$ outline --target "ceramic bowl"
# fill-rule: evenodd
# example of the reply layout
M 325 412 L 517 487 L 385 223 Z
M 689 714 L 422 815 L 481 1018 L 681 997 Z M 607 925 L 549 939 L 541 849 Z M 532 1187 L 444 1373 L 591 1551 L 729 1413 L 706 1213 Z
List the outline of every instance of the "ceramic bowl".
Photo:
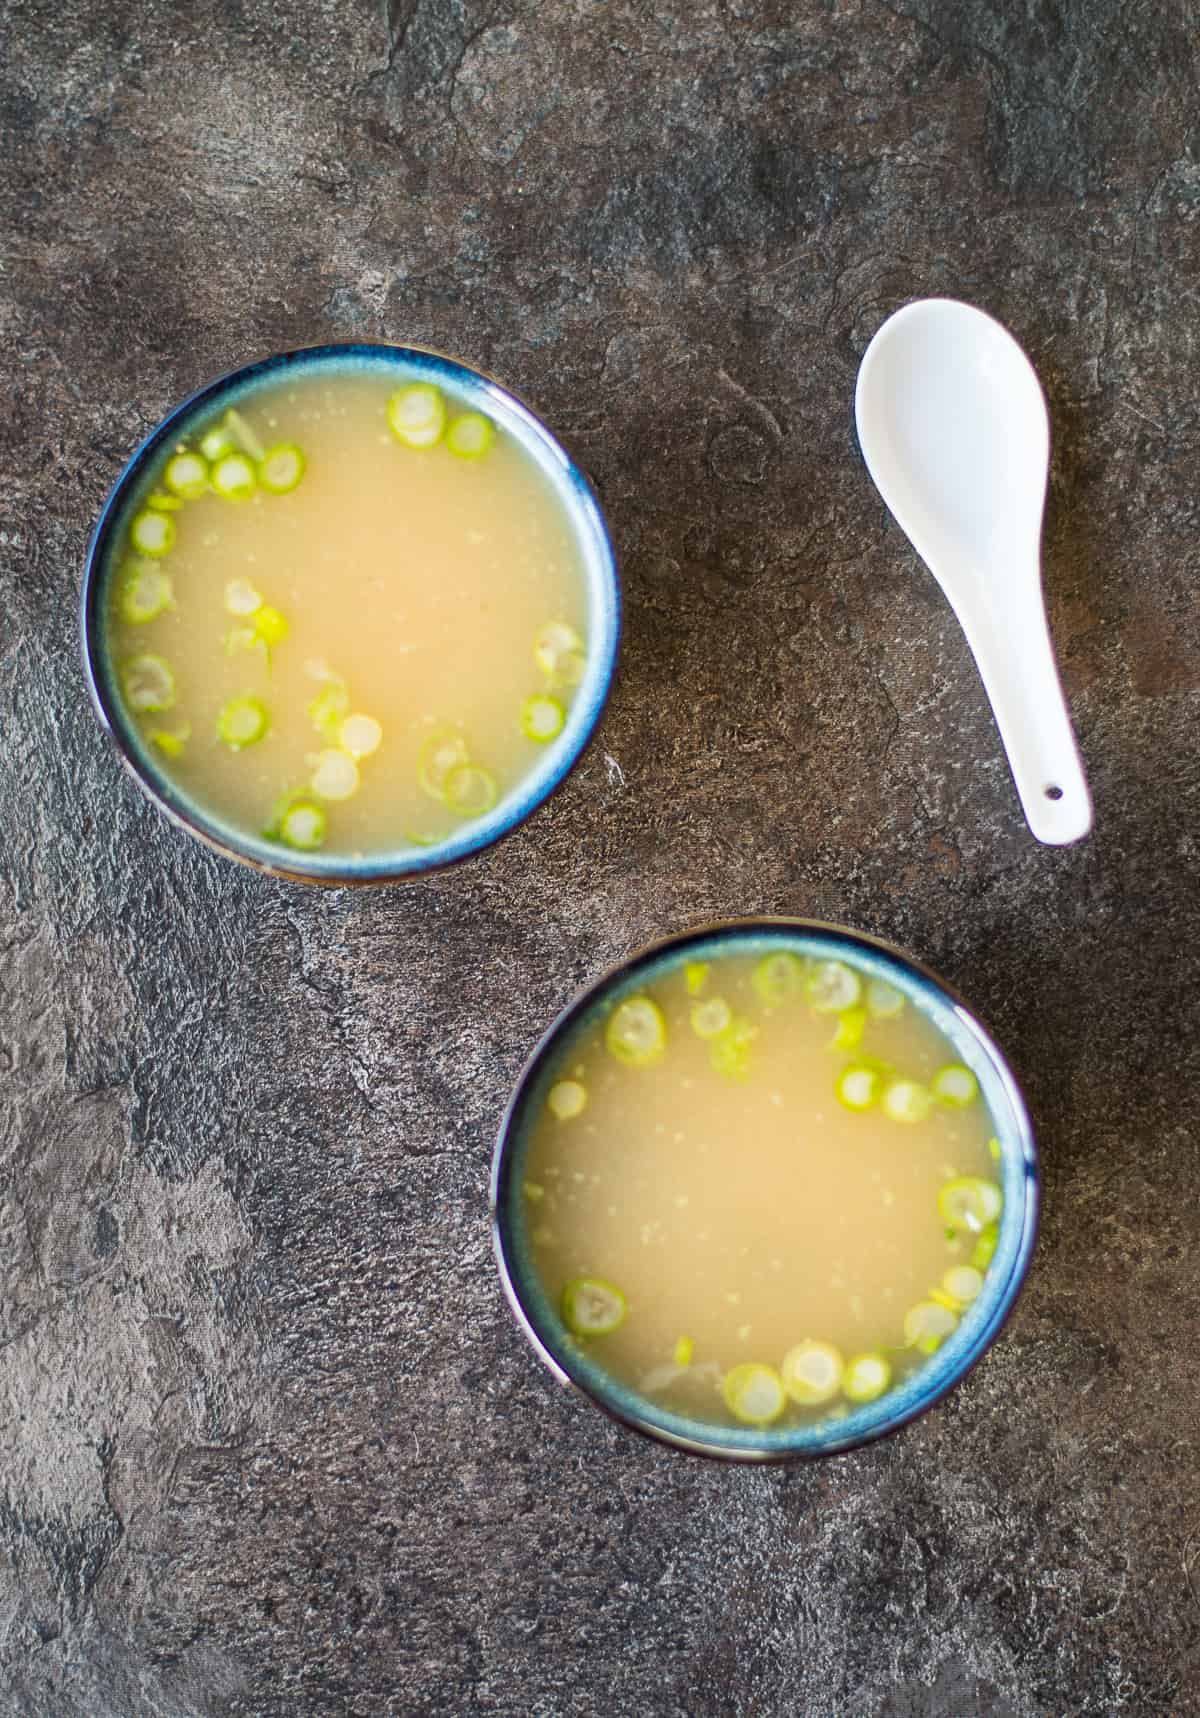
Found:
M 476 854 L 518 826 L 553 792 L 579 758 L 598 721 L 613 679 L 619 638 L 620 599 L 615 558 L 607 526 L 587 479 L 536 414 L 500 383 L 460 361 L 426 349 L 369 343 L 318 346 L 279 354 L 224 375 L 178 405 L 136 450 L 107 500 L 88 548 L 82 592 L 81 627 L 85 671 L 96 712 L 138 785 L 175 824 L 224 854 L 264 871 L 304 881 L 339 884 L 387 882 L 430 871 Z M 355 856 L 295 852 L 230 825 L 206 806 L 198 805 L 160 766 L 124 710 L 106 640 L 104 620 L 115 547 L 154 486 L 153 476 L 166 449 L 217 413 L 246 399 L 265 383 L 315 371 L 377 371 L 396 383 L 432 381 L 459 405 L 484 412 L 515 437 L 550 482 L 572 523 L 586 580 L 588 645 L 587 668 L 563 730 L 532 769 L 485 816 L 468 823 L 437 846 Z
M 775 1462 L 843 1452 L 896 1430 L 932 1406 L 964 1376 L 997 1338 L 1024 1281 L 1036 1234 L 1038 1199 L 1037 1151 L 1024 1102 L 1003 1055 L 981 1022 L 946 984 L 899 949 L 854 930 L 802 920 L 765 918 L 730 921 L 668 938 L 639 951 L 578 994 L 551 1025 L 530 1057 L 507 1107 L 496 1144 L 491 1185 L 493 1240 L 505 1292 L 520 1326 L 549 1370 L 623 1424 L 680 1449 L 731 1460 Z M 733 952 L 761 955 L 782 949 L 817 958 L 841 958 L 897 987 L 948 1039 L 956 1056 L 976 1073 L 1001 1151 L 996 1171 L 1005 1196 L 997 1247 L 981 1293 L 940 1349 L 920 1368 L 873 1403 L 853 1408 L 844 1418 L 792 1428 L 725 1426 L 685 1417 L 646 1398 L 614 1379 L 572 1338 L 539 1282 L 526 1233 L 521 1189 L 531 1119 L 542 1110 L 564 1041 L 590 1024 L 605 1007 L 683 964 Z

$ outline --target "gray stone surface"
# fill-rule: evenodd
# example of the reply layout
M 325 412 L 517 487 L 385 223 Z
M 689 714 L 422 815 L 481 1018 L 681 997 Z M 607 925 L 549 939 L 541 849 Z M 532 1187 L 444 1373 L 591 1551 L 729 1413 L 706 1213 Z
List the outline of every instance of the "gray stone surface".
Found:
M 0 10 L 0 655 L 0 1712 L 38 1718 L 233 1718 L 386 1713 L 911 1718 L 1200 1713 L 1199 773 L 1197 6 L 1092 0 L 560 0 L 404 0 L 385 18 L 363 0 L 102 0 L 93 8 L 10 0 Z M 552 1387 L 502 1305 L 489 1255 L 485 1181 L 493 1125 L 528 1047 L 573 987 L 649 935 L 718 914 L 768 909 L 839 918 L 892 936 L 941 969 L 990 1017 L 1026 1083 L 1045 1154 L 1046 1220 L 1028 1291 L 998 1348 L 941 1410 L 880 1447 L 804 1470 L 727 1471 L 647 1446 Z M 597 742 L 560 797 L 499 850 L 452 874 L 393 892 L 321 893 L 274 885 L 204 854 L 140 802 L 91 719 L 76 661 L 74 602 L 86 532 L 131 445 L 183 391 L 251 354 L 351 334 L 426 341 L 486 364 L 538 403 L 596 478 L 623 558 L 628 621 L 620 679 Z M 1072 851 L 1039 850 L 1026 833 L 972 665 L 938 594 L 882 511 L 857 456 L 850 409 L 857 358 L 880 320 L 910 295 L 964 295 L 1003 317 L 1031 351 L 1052 401 L 1055 452 L 1046 554 L 1047 598 L 1099 811 L 1094 837 Z

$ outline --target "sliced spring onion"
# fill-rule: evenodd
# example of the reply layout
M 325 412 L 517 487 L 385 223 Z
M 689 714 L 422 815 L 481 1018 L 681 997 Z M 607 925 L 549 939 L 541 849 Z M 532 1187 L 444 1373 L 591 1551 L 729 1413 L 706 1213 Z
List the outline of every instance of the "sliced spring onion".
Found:
M 308 713 L 313 726 L 320 735 L 332 744 L 339 744 L 342 723 L 349 709 L 349 693 L 344 684 L 335 680 L 326 685 L 308 707 Z
M 992 1158 L 996 1161 L 1000 1160 L 1002 1153 L 999 1138 L 993 1137 L 988 1140 L 988 1151 Z
M 199 448 L 202 456 L 211 466 L 224 455 L 235 450 L 235 441 L 231 432 L 224 424 L 211 427 L 200 439 Z
M 169 513 L 148 510 L 140 513 L 134 518 L 130 528 L 130 540 L 140 554 L 154 558 L 167 554 L 175 541 L 176 531 L 175 522 Z
M 703 988 L 710 970 L 710 962 L 687 962 L 684 969 L 687 993 L 691 996 L 696 996 L 700 994 Z
M 638 1386 L 640 1393 L 644 1395 L 651 1395 L 668 1388 L 679 1380 L 686 1373 L 686 1368 L 681 1368 L 672 1361 L 660 1363 L 653 1367 L 639 1379 Z
M 122 578 L 119 602 L 122 619 L 131 624 L 146 624 L 173 605 L 173 589 L 170 575 L 163 568 L 143 562 L 134 562 L 126 569 Z
M 393 393 L 387 403 L 387 415 L 389 426 L 396 438 L 410 448 L 423 449 L 431 447 L 439 441 L 445 428 L 446 414 L 444 399 L 439 389 L 429 384 L 412 384 Z
M 204 495 L 208 489 L 209 477 L 208 461 L 199 454 L 189 451 L 184 451 L 175 454 L 167 463 L 163 475 L 163 481 L 173 495 L 183 500 L 195 500 Z
M 968 1305 L 977 1298 L 983 1287 L 983 1276 L 979 1268 L 969 1265 L 960 1265 L 947 1270 L 942 1279 L 942 1287 L 962 1305 Z
M 211 481 L 214 491 L 224 499 L 234 502 L 249 500 L 257 491 L 257 479 L 254 465 L 244 453 L 234 451 L 223 455 L 212 468 Z
M 224 640 L 226 654 L 231 656 L 242 650 L 256 650 L 261 653 L 264 663 L 269 663 L 269 650 L 265 640 L 260 637 L 252 626 L 242 625 L 230 629 Z
M 842 1382 L 843 1393 L 853 1401 L 863 1403 L 875 1400 L 885 1392 L 891 1382 L 892 1372 L 891 1366 L 882 1354 L 871 1352 L 852 1357 L 846 1364 Z
M 312 850 L 320 847 L 325 838 L 327 819 L 323 809 L 310 801 L 301 799 L 295 802 L 284 812 L 279 824 L 279 836 L 287 845 L 300 850 Z
M 703 1039 L 715 1039 L 729 1028 L 733 1019 L 732 1011 L 723 997 L 713 997 L 696 1002 L 690 1010 L 690 1021 L 694 1034 Z
M 376 718 L 366 714 L 354 713 L 342 720 L 338 732 L 338 743 L 344 751 L 357 760 L 370 756 L 380 747 L 383 735 L 382 727 Z
M 149 509 L 156 512 L 173 513 L 181 510 L 183 503 L 179 498 L 163 491 L 156 490 L 147 498 L 146 505 Z
M 958 1321 L 954 1312 L 932 1300 L 928 1300 L 917 1303 L 905 1314 L 904 1329 L 906 1343 L 927 1355 L 935 1352 L 949 1334 L 956 1328 Z
M 712 1041 L 710 1060 L 714 1071 L 724 1078 L 737 1081 L 747 1079 L 750 1069 L 750 1047 L 757 1034 L 757 1028 L 748 1021 L 735 1016 L 728 1028 Z
M 567 1283 L 562 1292 L 561 1307 L 564 1323 L 577 1336 L 594 1336 L 612 1334 L 623 1322 L 628 1311 L 624 1294 L 612 1284 L 598 1278 L 579 1278 Z
M 521 728 L 527 738 L 539 743 L 546 743 L 558 735 L 565 724 L 566 714 L 564 707 L 558 699 L 548 694 L 536 694 L 526 699 L 521 709 Z
M 235 409 L 231 408 L 226 412 L 224 422 L 235 444 L 256 463 L 264 459 L 265 451 L 259 438 L 245 417 Z
M 605 1033 L 605 1043 L 610 1054 L 628 1066 L 647 1067 L 660 1061 L 665 1053 L 667 1041 L 665 1018 L 657 1003 L 647 996 L 635 996 L 626 999 L 617 1006 L 608 1022 Z
M 280 444 L 269 449 L 259 462 L 257 469 L 257 479 L 262 488 L 271 494 L 280 495 L 293 491 L 299 484 L 306 468 L 306 461 L 301 449 L 293 444 Z
M 481 816 L 494 807 L 498 799 L 498 785 L 490 773 L 474 763 L 465 763 L 451 770 L 445 782 L 444 802 L 450 811 L 459 817 L 472 818 Z
M 940 1287 L 932 1287 L 928 1292 L 930 1300 L 956 1314 L 961 1311 L 962 1303 L 945 1289 Z
M 359 772 L 355 761 L 340 749 L 330 748 L 319 752 L 314 761 L 310 784 L 311 791 L 320 799 L 331 801 L 341 801 L 349 798 L 359 789 Z
M 152 743 L 168 757 L 177 758 L 182 755 L 187 741 L 190 737 L 190 728 L 186 726 L 181 730 L 175 731 L 167 729 L 154 730 L 149 736 Z
M 529 1181 L 524 1181 L 522 1189 L 524 1195 L 532 1203 L 539 1203 L 543 1201 L 545 1196 L 545 1189 L 543 1185 Z
M 979 1235 L 971 1255 L 970 1265 L 983 1272 L 990 1265 L 998 1243 L 999 1228 L 994 1222 L 986 1226 Z
M 916 1081 L 905 1079 L 896 1079 L 889 1083 L 883 1093 L 882 1106 L 884 1113 L 893 1121 L 909 1124 L 916 1124 L 926 1119 L 933 1107 L 933 1098 L 928 1088 Z
M 443 728 L 430 735 L 421 746 L 417 762 L 418 783 L 424 792 L 434 799 L 440 800 L 444 798 L 447 780 L 451 773 L 468 762 L 469 753 L 466 741 L 459 732 Z
M 760 1001 L 767 1007 L 782 1006 L 800 994 L 805 980 L 805 962 L 794 953 L 782 951 L 764 957 L 755 966 L 751 974 L 751 984 Z
M 786 1396 L 780 1375 L 770 1366 L 752 1362 L 736 1366 L 727 1373 L 722 1382 L 722 1393 L 728 1410 L 739 1420 L 747 1424 L 766 1425 L 779 1418 L 786 1406 Z
M 248 579 L 236 578 L 226 582 L 224 593 L 224 606 L 230 614 L 244 617 L 253 615 L 263 607 L 263 600 L 260 594 Z
M 815 962 L 808 975 L 805 988 L 810 1008 L 819 1013 L 841 1013 L 855 1006 L 859 1001 L 863 989 L 860 975 L 843 962 L 832 960 Z
M 878 1100 L 880 1095 L 881 1077 L 876 1069 L 863 1065 L 851 1065 L 843 1070 L 836 1080 L 835 1091 L 839 1102 L 850 1111 L 861 1112 L 870 1109 Z
M 937 1070 L 931 1082 L 931 1088 L 936 1099 L 946 1106 L 959 1108 L 966 1107 L 979 1096 L 979 1083 L 973 1072 L 962 1064 L 949 1064 Z
M 861 1007 L 855 1007 L 842 1012 L 838 1017 L 838 1024 L 829 1047 L 833 1049 L 852 1049 L 858 1047 L 863 1038 L 867 1022 L 867 1011 Z
M 871 1016 L 876 1019 L 892 1018 L 900 1014 L 905 1006 L 905 997 L 899 989 L 885 981 L 876 978 L 868 981 L 866 989 L 866 1005 Z
M 544 624 L 535 637 L 533 647 L 534 658 L 540 670 L 553 682 L 569 686 L 578 684 L 582 680 L 586 665 L 585 645 L 581 635 L 568 623 L 558 619 Z
M 217 738 L 236 752 L 261 740 L 267 732 L 269 722 L 267 710 L 258 698 L 247 695 L 232 698 L 222 707 L 217 720 Z
M 253 613 L 253 624 L 255 633 L 269 648 L 285 640 L 289 630 L 289 623 L 283 614 L 277 609 L 269 605 L 263 604 Z
M 554 1083 L 547 1096 L 547 1106 L 558 1121 L 566 1121 L 575 1119 L 583 1112 L 587 1105 L 588 1095 L 586 1088 L 581 1082 L 573 1079 L 565 1079 Z
M 450 452 L 465 460 L 474 460 L 483 456 L 488 450 L 494 438 L 494 427 L 489 419 L 478 413 L 466 413 L 453 420 L 446 434 L 446 442 Z
M 122 674 L 122 685 L 126 700 L 132 710 L 139 713 L 159 713 L 172 708 L 176 701 L 176 684 L 174 674 L 166 660 L 159 655 L 148 653 L 138 655 L 125 664 Z
M 944 1222 L 968 1229 L 978 1236 L 999 1217 L 1003 1203 L 1001 1189 L 994 1183 L 978 1177 L 960 1177 L 945 1183 L 938 1195 L 938 1211 Z
M 844 1360 L 839 1350 L 833 1344 L 809 1338 L 794 1347 L 784 1357 L 781 1368 L 783 1387 L 793 1400 L 804 1405 L 820 1405 L 832 1399 L 840 1391 L 844 1369 Z
M 676 1342 L 673 1352 L 673 1361 L 676 1367 L 686 1369 L 691 1365 L 694 1354 L 694 1342 L 690 1337 L 682 1336 Z

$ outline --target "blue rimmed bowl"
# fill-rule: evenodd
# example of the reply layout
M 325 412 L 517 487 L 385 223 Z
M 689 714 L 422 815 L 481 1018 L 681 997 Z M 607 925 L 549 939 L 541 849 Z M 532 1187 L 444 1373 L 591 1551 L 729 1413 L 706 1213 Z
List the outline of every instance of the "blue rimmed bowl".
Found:
M 88 547 L 82 591 L 81 628 L 84 668 L 95 709 L 131 774 L 150 799 L 177 825 L 223 854 L 269 873 L 303 881 L 338 885 L 388 882 L 434 870 L 471 856 L 513 830 L 547 799 L 578 760 L 599 720 L 615 671 L 620 625 L 620 596 L 615 556 L 606 523 L 587 479 L 539 417 L 504 385 L 458 360 L 427 349 L 374 343 L 342 343 L 306 348 L 275 355 L 219 377 L 178 405 L 137 449 L 109 495 Z M 105 620 L 117 549 L 153 488 L 164 453 L 222 410 L 240 404 L 265 384 L 313 371 L 377 370 L 396 382 L 432 381 L 462 407 L 484 412 L 515 438 L 548 479 L 572 526 L 585 577 L 588 638 L 587 666 L 561 734 L 489 813 L 469 823 L 438 845 L 359 855 L 294 852 L 235 826 L 185 792 L 160 765 L 124 708 L 109 650 Z
M 1022 1096 L 1003 1055 L 981 1022 L 944 982 L 894 946 L 850 929 L 800 919 L 759 918 L 729 921 L 666 938 L 635 954 L 575 996 L 545 1033 L 518 1081 L 498 1133 L 491 1180 L 493 1243 L 506 1296 L 522 1329 L 549 1370 L 623 1424 L 677 1448 L 724 1459 L 755 1462 L 803 1459 L 846 1451 L 894 1431 L 932 1406 L 970 1370 L 1000 1333 L 1024 1281 L 1037 1233 L 1038 1171 L 1034 1137 Z M 614 1003 L 686 963 L 730 953 L 761 955 L 781 950 L 819 959 L 842 959 L 895 986 L 948 1039 L 955 1053 L 977 1076 L 1001 1151 L 997 1170 L 1004 1197 L 997 1246 L 980 1294 L 933 1358 L 873 1403 L 854 1408 L 844 1418 L 790 1428 L 725 1426 L 683 1416 L 648 1399 L 613 1377 L 573 1340 L 541 1284 L 532 1256 L 521 1189 L 533 1120 L 541 1111 L 567 1045 Z

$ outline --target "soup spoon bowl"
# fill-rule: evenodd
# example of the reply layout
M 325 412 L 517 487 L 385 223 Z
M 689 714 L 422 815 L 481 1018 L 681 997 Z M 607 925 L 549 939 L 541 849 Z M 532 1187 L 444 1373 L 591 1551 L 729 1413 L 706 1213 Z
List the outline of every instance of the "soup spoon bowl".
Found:
M 517 827 L 541 805 L 575 767 L 599 720 L 614 676 L 620 629 L 620 589 L 615 555 L 604 516 L 584 474 L 534 411 L 500 382 L 464 361 L 423 348 L 379 342 L 344 342 L 278 353 L 220 376 L 174 408 L 135 451 L 104 506 L 88 548 L 81 598 L 80 626 L 84 668 L 95 712 L 136 784 L 175 825 L 220 854 L 275 877 L 330 886 L 402 882 L 472 857 Z M 163 463 L 173 447 L 202 430 L 216 413 L 248 405 L 262 388 L 303 380 L 336 383 L 347 378 L 374 379 L 391 387 L 416 383 L 434 386 L 457 405 L 488 417 L 520 447 L 556 499 L 579 556 L 589 644 L 586 667 L 560 732 L 489 810 L 455 824 L 445 837 L 429 844 L 409 837 L 366 851 L 292 848 L 230 816 L 192 784 L 147 738 L 122 693 L 120 669 L 109 616 L 129 527 L 156 488 Z
M 791 918 L 746 918 L 701 927 L 655 942 L 610 969 L 569 1001 L 535 1048 L 516 1085 L 501 1124 L 493 1161 L 491 1192 L 493 1242 L 504 1291 L 519 1326 L 550 1373 L 621 1423 L 675 1449 L 736 1462 L 784 1462 L 836 1454 L 892 1433 L 931 1407 L 964 1377 L 997 1338 L 1022 1287 L 1034 1245 L 1038 1210 L 1038 1162 L 1032 1127 L 1019 1089 L 1000 1048 L 970 1009 L 940 980 L 895 946 L 850 928 Z M 691 963 L 711 962 L 727 955 L 762 957 L 782 954 L 810 960 L 848 961 L 867 977 L 893 988 L 943 1036 L 953 1054 L 974 1073 L 994 1131 L 995 1177 L 1004 1195 L 995 1248 L 980 1294 L 933 1358 L 877 1398 L 811 1424 L 745 1425 L 668 1407 L 649 1390 L 624 1382 L 603 1363 L 602 1353 L 573 1334 L 540 1273 L 527 1177 L 533 1139 L 565 1052 L 623 1001 Z

